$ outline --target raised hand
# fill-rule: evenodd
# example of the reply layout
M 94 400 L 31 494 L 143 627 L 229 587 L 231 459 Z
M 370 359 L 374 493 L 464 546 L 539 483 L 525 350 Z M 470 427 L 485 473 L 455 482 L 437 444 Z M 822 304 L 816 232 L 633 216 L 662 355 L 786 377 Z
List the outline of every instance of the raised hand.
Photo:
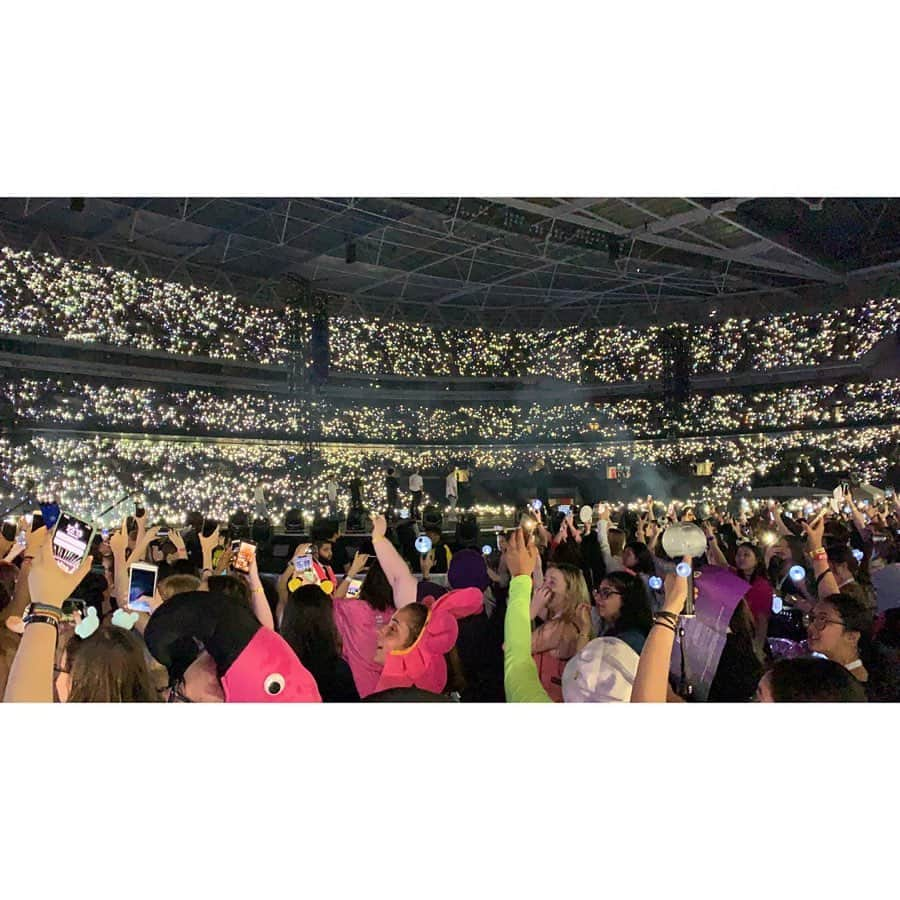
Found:
M 820 512 L 812 521 L 802 523 L 803 530 L 807 537 L 808 543 L 808 548 L 810 551 L 823 547 L 823 542 L 826 516 L 824 512 Z
M 175 547 L 178 554 L 186 557 L 187 555 L 186 546 L 183 537 L 178 531 L 178 530 L 174 528 L 170 530 L 169 539 Z
M 132 561 L 142 561 L 149 546 L 155 539 L 159 530 L 159 526 L 155 526 L 141 534 L 139 531 L 137 540 L 130 559 Z
M 533 543 L 529 543 L 521 528 L 517 528 L 510 536 L 507 542 L 507 548 L 503 557 L 511 576 L 526 575 L 531 576 L 534 569 L 537 555 L 537 550 Z
M 386 537 L 387 527 L 387 521 L 383 515 L 379 514 L 374 517 L 372 524 L 372 535 L 373 539 L 380 539 Z
M 44 541 L 40 546 L 33 561 L 28 577 L 29 592 L 33 601 L 61 608 L 63 602 L 68 599 L 89 571 L 92 564 L 92 557 L 88 554 L 79 569 L 70 574 L 62 569 L 56 562 L 49 542 Z
M 349 568 L 347 575 L 348 578 L 353 577 L 363 570 L 366 566 L 370 555 L 357 552 L 354 557 Z
M 201 531 L 199 536 L 199 540 L 204 556 L 208 553 L 211 555 L 214 549 L 218 546 L 220 539 L 220 529 L 217 523 L 215 530 L 209 536 L 204 536 Z
M 122 520 L 121 528 L 110 535 L 109 542 L 109 546 L 115 556 L 124 556 L 126 552 L 128 544 L 127 517 Z
M 684 608 L 687 599 L 688 587 L 688 577 L 679 575 L 675 573 L 671 573 L 666 576 L 664 589 L 665 595 L 663 606 L 664 610 L 680 615 Z M 690 556 L 685 556 L 682 561 L 692 566 L 692 560 Z
M 33 522 L 30 526 L 26 521 L 26 538 L 25 557 L 35 557 L 38 551 L 47 541 L 48 531 L 45 525 L 41 525 L 38 529 L 33 529 Z

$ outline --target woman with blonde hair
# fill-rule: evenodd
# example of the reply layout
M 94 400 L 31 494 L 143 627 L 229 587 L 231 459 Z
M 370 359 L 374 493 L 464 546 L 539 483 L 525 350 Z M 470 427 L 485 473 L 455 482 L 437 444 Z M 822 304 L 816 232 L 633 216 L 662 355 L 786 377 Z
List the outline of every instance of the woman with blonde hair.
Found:
M 567 662 L 584 648 L 592 637 L 590 596 L 583 574 L 577 567 L 561 563 L 549 565 L 542 583 L 533 593 L 530 616 L 542 623 L 532 632 L 532 653 L 543 687 L 554 702 L 562 702 L 562 675 Z

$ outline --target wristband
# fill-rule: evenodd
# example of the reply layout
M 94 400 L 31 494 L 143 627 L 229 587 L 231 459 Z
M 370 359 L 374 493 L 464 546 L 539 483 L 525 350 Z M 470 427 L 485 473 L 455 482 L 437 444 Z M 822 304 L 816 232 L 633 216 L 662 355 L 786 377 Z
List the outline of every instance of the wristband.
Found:
M 666 610 L 660 610 L 655 614 L 657 618 L 664 618 L 669 620 L 673 622 L 677 622 L 679 618 L 679 615 L 670 611 Z
M 827 555 L 827 551 L 824 547 L 820 546 L 820 547 L 814 549 L 809 552 L 812 557 L 816 557 L 823 554 Z
M 671 623 L 661 619 L 656 619 L 653 623 L 654 626 L 664 627 L 665 628 L 671 630 L 674 635 L 676 631 L 675 625 Z
M 37 613 L 37 614 L 54 616 L 58 618 L 62 616 L 62 611 L 60 607 L 55 606 L 38 602 L 31 602 L 27 610 L 26 614 Z
M 59 621 L 51 616 L 35 614 L 24 617 L 23 621 L 25 626 L 32 624 L 43 624 L 52 625 L 57 632 L 58 632 Z
M 378 541 L 385 540 L 385 536 L 372 536 L 372 540 L 373 544 Z

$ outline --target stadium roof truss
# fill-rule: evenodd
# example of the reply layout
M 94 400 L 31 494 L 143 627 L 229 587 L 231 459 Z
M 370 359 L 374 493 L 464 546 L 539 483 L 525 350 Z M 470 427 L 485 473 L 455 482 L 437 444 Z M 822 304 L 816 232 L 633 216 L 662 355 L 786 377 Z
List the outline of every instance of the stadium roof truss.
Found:
M 277 306 L 296 293 L 298 278 L 329 297 L 332 314 L 396 317 L 411 321 L 496 328 L 626 325 L 738 315 L 752 317 L 789 309 L 819 311 L 890 290 L 900 272 L 900 200 L 836 198 L 404 198 L 86 198 L 83 204 L 70 199 L 0 198 L 0 241 L 171 280 L 198 283 L 235 294 L 246 302 Z

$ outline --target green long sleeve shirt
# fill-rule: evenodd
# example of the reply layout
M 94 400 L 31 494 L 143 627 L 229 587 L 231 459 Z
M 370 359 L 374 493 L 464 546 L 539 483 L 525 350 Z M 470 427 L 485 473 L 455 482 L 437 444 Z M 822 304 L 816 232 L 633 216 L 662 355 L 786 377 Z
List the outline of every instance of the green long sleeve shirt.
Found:
M 531 650 L 531 628 L 530 607 L 532 588 L 532 578 L 526 574 L 513 577 L 510 583 L 509 596 L 504 625 L 504 685 L 507 702 L 553 702 L 541 684 Z

